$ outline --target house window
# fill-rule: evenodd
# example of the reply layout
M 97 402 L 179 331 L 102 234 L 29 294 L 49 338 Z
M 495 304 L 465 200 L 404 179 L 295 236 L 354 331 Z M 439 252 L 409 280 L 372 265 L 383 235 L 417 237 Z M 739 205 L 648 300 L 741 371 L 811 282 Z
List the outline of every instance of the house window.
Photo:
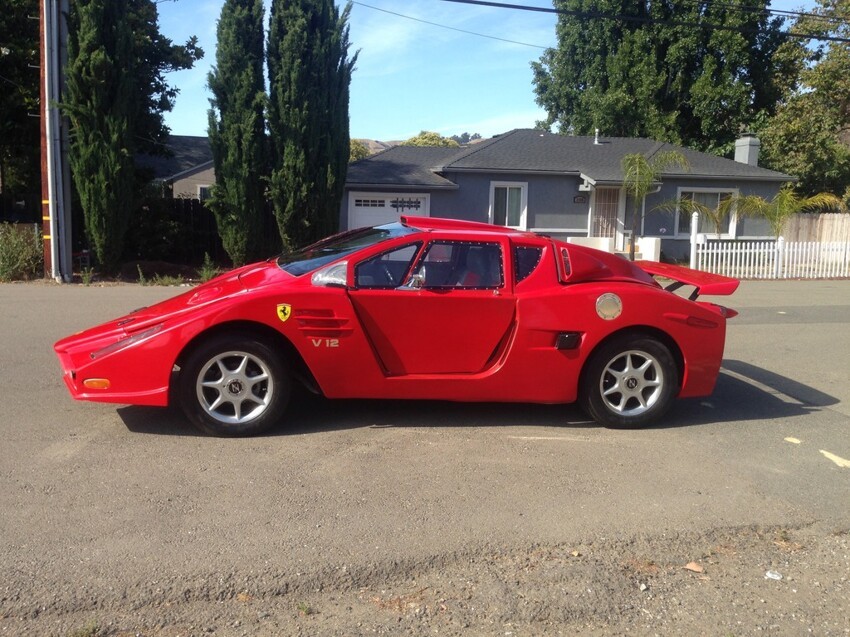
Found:
M 521 229 L 526 229 L 527 201 L 527 182 L 491 182 L 490 199 L 490 222 L 497 225 Z
M 716 211 L 724 206 L 728 206 L 728 201 L 735 195 L 735 191 L 711 189 L 695 189 L 691 190 L 679 190 L 679 200 L 688 200 L 694 202 L 694 208 L 698 211 L 704 209 Z M 706 213 L 700 213 L 697 233 L 718 234 L 723 237 L 735 237 L 736 216 L 732 208 L 721 218 L 719 227 L 715 228 L 714 222 Z M 691 230 L 691 219 L 694 209 L 679 208 L 677 223 L 677 235 L 684 237 L 690 236 Z
M 361 208 L 369 207 L 382 208 L 386 207 L 386 200 L 382 199 L 355 199 L 355 206 Z
M 197 188 L 198 195 L 198 199 L 202 202 L 208 200 L 211 196 L 212 187 L 209 185 L 199 185 Z

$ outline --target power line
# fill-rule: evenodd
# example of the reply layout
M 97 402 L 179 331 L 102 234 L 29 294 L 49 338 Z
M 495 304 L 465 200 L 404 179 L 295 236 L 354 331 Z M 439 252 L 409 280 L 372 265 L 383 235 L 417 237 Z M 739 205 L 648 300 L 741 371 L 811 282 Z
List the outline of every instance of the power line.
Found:
M 758 29 L 703 23 L 652 18 L 647 16 L 632 16 L 620 14 L 611 14 L 595 11 L 581 11 L 565 9 L 538 7 L 487 0 L 443 0 L 441 1 L 480 6 L 544 13 L 550 13 L 572 16 L 581 19 L 604 19 L 629 22 L 698 28 L 704 28 L 745 33 L 750 32 L 758 32 Z M 779 33 L 785 36 L 799 39 L 850 43 L 850 38 L 807 33 L 797 33 L 789 31 L 783 31 Z
M 458 28 L 422 19 L 367 4 L 353 0 L 353 4 L 403 18 L 437 27 L 462 33 L 513 44 L 536 48 L 543 50 L 549 47 L 522 42 Z
M 755 13 L 770 16 L 778 17 L 784 20 L 795 18 L 811 18 L 825 22 L 830 22 L 834 23 L 838 26 L 845 24 L 846 21 L 838 17 L 828 16 L 815 13 L 764 8 L 726 3 L 715 0 L 686 0 L 688 4 L 698 7 L 703 4 L 706 7 L 719 7 L 742 13 Z

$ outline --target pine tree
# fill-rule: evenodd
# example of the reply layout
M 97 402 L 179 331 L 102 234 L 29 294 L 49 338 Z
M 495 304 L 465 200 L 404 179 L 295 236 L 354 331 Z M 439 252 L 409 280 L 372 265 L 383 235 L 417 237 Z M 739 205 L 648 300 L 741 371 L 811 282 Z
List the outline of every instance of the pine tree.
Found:
M 357 55 L 348 57 L 349 41 L 348 20 L 350 4 L 340 13 L 333 0 L 272 0 L 267 54 L 270 94 L 268 117 L 272 166 L 270 190 L 281 238 L 287 247 L 312 242 L 337 230 L 339 211 L 350 151 L 348 110 L 350 81 Z
M 104 272 L 111 273 L 117 270 L 134 196 L 134 145 L 133 141 L 136 85 L 134 81 L 133 43 L 126 3 L 107 0 L 79 0 L 73 4 L 70 17 L 69 58 L 66 74 L 66 94 L 64 106 L 72 125 L 70 163 L 83 211 L 87 235 Z
M 216 64 L 209 76 L 209 86 L 213 94 L 209 116 L 209 134 L 216 177 L 216 183 L 210 205 L 214 212 L 224 247 L 234 264 L 239 265 L 262 256 L 265 207 L 265 178 L 267 167 L 264 111 L 265 103 L 263 67 L 264 46 L 263 20 L 264 12 L 262 0 L 226 0 L 218 23 Z

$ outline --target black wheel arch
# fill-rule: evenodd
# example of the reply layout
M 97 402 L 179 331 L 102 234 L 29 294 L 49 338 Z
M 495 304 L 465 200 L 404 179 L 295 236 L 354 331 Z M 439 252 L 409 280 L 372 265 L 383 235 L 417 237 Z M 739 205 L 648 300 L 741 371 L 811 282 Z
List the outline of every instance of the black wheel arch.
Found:
M 178 385 L 176 377 L 184 365 L 187 358 L 195 349 L 204 343 L 223 334 L 233 335 L 238 334 L 265 343 L 279 353 L 281 360 L 288 365 L 293 378 L 302 384 L 311 392 L 321 394 L 321 390 L 315 378 L 300 353 L 287 337 L 265 324 L 249 321 L 228 321 L 211 327 L 199 333 L 184 345 L 175 362 L 175 366 L 170 383 L 169 404 L 176 404 L 174 398 L 174 391 Z
M 597 343 L 591 351 L 585 356 L 579 380 L 578 387 L 582 387 L 585 382 L 588 367 L 588 363 L 592 360 L 596 352 L 612 340 L 623 338 L 642 338 L 646 337 L 655 339 L 665 345 L 673 357 L 678 371 L 678 383 L 677 394 L 681 389 L 685 370 L 684 357 L 680 348 L 675 340 L 667 333 L 655 327 L 642 325 L 625 327 L 613 332 Z

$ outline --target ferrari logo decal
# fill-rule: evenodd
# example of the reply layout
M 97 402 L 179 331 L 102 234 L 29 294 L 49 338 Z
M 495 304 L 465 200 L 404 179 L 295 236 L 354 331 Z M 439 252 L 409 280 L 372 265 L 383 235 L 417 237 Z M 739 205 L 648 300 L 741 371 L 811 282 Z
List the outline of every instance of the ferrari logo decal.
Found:
M 286 322 L 290 318 L 292 310 L 290 304 L 278 304 L 277 307 L 277 315 L 281 322 Z

